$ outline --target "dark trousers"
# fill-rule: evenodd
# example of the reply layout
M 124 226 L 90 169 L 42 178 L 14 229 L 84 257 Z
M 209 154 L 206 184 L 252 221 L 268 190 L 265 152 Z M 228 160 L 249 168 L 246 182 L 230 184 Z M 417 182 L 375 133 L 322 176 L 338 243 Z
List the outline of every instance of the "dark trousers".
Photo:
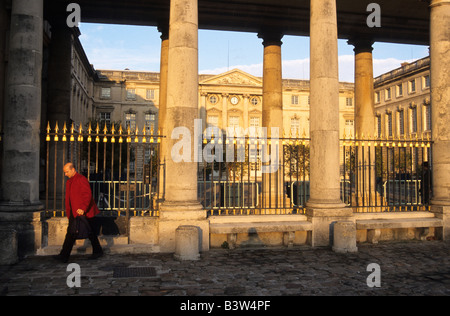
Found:
M 61 251 L 60 255 L 64 258 L 69 258 L 74 245 L 76 241 L 77 240 L 75 236 L 69 232 L 69 228 L 68 228 L 62 250 Z M 91 229 L 92 233 L 90 234 L 88 238 L 90 241 L 93 248 L 93 254 L 99 254 L 103 253 L 103 251 L 97 236 L 94 232 L 94 231 L 95 230 Z M 91 227 L 92 228 L 94 219 L 88 219 L 88 221 Z M 67 227 L 70 227 L 72 223 L 75 219 L 70 217 L 69 222 L 69 226 Z

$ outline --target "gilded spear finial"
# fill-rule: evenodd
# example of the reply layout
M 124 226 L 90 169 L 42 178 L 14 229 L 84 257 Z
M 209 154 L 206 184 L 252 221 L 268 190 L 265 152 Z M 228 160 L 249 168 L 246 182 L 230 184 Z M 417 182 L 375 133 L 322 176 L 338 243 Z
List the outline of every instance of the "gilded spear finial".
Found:
M 55 134 L 54 141 L 57 142 L 59 141 L 59 137 L 58 134 L 59 130 L 58 121 L 56 123 L 55 130 Z

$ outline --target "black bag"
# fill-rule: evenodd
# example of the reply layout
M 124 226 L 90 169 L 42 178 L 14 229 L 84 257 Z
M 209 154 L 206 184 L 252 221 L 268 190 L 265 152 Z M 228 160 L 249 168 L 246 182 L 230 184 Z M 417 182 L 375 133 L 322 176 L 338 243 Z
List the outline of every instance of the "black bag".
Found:
M 78 216 L 74 219 L 72 213 L 71 216 L 69 231 L 77 240 L 86 239 L 91 235 L 92 231 L 91 227 L 86 217 L 87 216 Z

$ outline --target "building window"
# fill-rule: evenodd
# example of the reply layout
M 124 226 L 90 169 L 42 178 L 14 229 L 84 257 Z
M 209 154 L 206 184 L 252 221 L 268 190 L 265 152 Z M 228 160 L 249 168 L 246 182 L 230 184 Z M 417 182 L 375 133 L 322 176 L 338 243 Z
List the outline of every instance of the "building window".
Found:
M 381 116 L 377 116 L 377 129 L 378 137 L 381 138 L 382 132 L 382 127 Z
M 111 113 L 107 112 L 102 112 L 100 113 L 99 114 L 99 120 L 101 124 L 102 128 L 106 125 L 108 129 L 109 130 L 111 126 Z
M 353 98 L 346 98 L 346 106 L 350 106 L 349 107 L 353 106 Z
M 111 88 L 101 88 L 101 99 L 110 99 L 111 97 Z
M 254 106 L 257 106 L 259 103 L 259 101 L 257 97 L 253 97 L 251 100 L 251 104 Z
M 214 105 L 218 103 L 218 99 L 217 96 L 213 95 L 209 97 L 209 102 Z
M 291 118 L 291 133 L 295 138 L 300 132 L 300 120 L 297 118 Z
M 151 133 L 153 129 L 153 133 L 155 133 L 154 129 L 155 129 L 156 118 L 156 114 L 152 113 L 146 113 L 145 116 L 145 122 L 146 134 L 148 135 L 152 134 Z
M 399 84 L 399 86 L 398 84 L 396 88 L 397 92 L 397 97 L 402 97 L 403 95 L 403 84 Z
M 410 81 L 409 82 L 409 93 L 415 93 L 416 91 L 416 80 L 414 79 Z
M 291 104 L 294 105 L 298 105 L 299 103 L 299 96 L 297 95 L 292 95 L 291 100 Z
M 425 108 L 425 131 L 431 131 L 431 107 L 430 105 L 426 105 Z
M 146 92 L 146 99 L 149 100 L 154 100 L 155 98 L 155 90 L 153 89 L 147 89 Z
M 423 77 L 423 88 L 426 89 L 430 88 L 431 83 L 430 82 L 430 77 L 431 76 L 427 75 Z
M 380 96 L 380 92 L 378 91 L 376 92 L 375 93 L 375 103 L 380 103 L 381 99 Z
M 136 90 L 134 89 L 127 89 L 127 100 L 135 100 L 136 98 Z
M 402 111 L 399 111 L 399 135 L 403 135 L 405 134 L 404 125 L 404 110 L 400 110 Z
M 125 121 L 126 125 L 125 127 L 127 131 L 128 129 L 129 126 L 132 132 L 134 132 L 136 128 L 136 114 L 134 113 L 126 113 L 125 116 Z
M 391 98 L 391 88 L 387 88 L 385 91 L 385 100 L 390 100 Z
M 417 133 L 417 107 L 413 107 L 411 110 L 411 133 Z
M 259 127 L 261 126 L 260 122 L 260 118 L 258 117 L 250 117 L 250 127 L 260 128 Z
M 229 123 L 228 121 L 229 127 L 235 128 L 239 128 L 240 124 L 239 123 L 239 116 L 230 116 L 229 119 Z
M 207 119 L 207 125 L 208 129 L 210 127 L 218 127 L 218 116 L 208 116 Z
M 392 113 L 388 113 L 387 116 L 387 133 L 388 137 L 392 137 L 393 135 L 393 128 Z

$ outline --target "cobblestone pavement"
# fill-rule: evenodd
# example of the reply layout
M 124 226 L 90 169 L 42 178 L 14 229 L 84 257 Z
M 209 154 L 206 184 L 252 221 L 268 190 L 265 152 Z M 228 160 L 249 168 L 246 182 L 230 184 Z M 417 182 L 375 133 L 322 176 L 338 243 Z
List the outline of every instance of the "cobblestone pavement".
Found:
M 295 248 L 291 249 L 255 249 L 215 250 L 202 254 L 201 260 L 194 262 L 178 262 L 169 254 L 131 255 L 107 255 L 95 261 L 87 260 L 87 256 L 72 256 L 71 262 L 78 263 L 81 269 L 81 288 L 71 288 L 67 287 L 67 280 L 73 270 L 67 272 L 67 264 L 60 263 L 51 257 L 30 257 L 13 266 L 0 268 L 0 296 L 33 295 L 59 296 L 71 295 L 138 296 L 262 296 L 319 295 L 450 295 L 450 242 L 429 241 L 423 242 L 384 243 L 377 245 L 359 245 L 359 252 L 355 254 L 337 254 L 328 249 Z M 373 271 L 366 271 L 370 263 L 377 263 L 381 270 L 381 287 L 368 288 L 367 280 Z M 123 277 L 117 273 L 143 267 L 154 268 L 154 274 L 138 277 Z

